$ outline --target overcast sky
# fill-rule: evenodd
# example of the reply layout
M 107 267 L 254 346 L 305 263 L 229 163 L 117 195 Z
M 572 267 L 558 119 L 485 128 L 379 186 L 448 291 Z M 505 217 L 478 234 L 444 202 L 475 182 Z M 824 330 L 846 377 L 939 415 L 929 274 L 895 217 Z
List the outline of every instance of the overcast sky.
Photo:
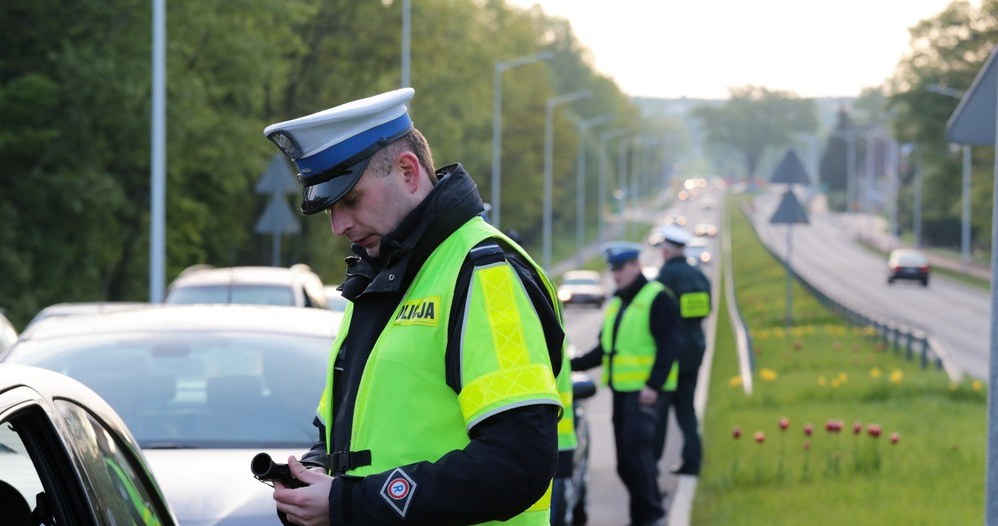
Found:
M 805 97 L 858 95 L 862 88 L 882 84 L 909 48 L 910 40 L 908 29 L 924 18 L 932 18 L 946 8 L 948 0 L 506 0 L 511 4 L 527 8 L 538 3 L 547 14 L 569 19 L 580 42 L 591 51 L 596 70 L 613 78 L 625 93 L 633 96 L 727 98 L 729 88 L 751 84 L 792 92 Z M 971 0 L 974 6 L 980 6 L 980 0 Z

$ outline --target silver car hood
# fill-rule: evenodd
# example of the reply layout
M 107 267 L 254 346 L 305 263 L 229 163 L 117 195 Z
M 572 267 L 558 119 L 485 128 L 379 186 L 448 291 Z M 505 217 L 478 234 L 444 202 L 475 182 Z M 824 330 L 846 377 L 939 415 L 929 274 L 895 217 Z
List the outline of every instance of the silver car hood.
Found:
M 243 449 L 146 449 L 143 453 L 162 491 L 174 511 L 180 526 L 232 526 L 271 525 L 278 523 L 272 488 L 255 479 L 250 472 L 250 463 L 253 456 L 262 451 Z M 268 449 L 264 451 L 270 454 L 275 462 L 285 462 L 290 455 L 300 456 L 305 450 Z

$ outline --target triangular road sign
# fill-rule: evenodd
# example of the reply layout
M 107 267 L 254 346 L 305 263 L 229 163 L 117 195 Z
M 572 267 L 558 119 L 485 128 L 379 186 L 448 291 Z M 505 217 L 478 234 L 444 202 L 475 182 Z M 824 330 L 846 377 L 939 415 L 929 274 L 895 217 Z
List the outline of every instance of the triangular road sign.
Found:
M 793 192 L 790 190 L 786 190 L 776 211 L 770 219 L 770 224 L 809 224 L 809 220 L 807 214 Z
M 255 189 L 256 193 L 265 195 L 274 193 L 287 194 L 291 194 L 296 193 L 299 188 L 294 174 L 290 170 L 285 157 L 279 153 L 273 156 L 266 169 L 257 183 Z
M 790 149 L 773 172 L 770 182 L 774 183 L 791 184 L 811 184 L 811 181 L 804 166 L 799 157 L 793 149 Z
M 294 234 L 299 233 L 301 228 L 298 217 L 294 213 L 285 198 L 279 194 L 275 194 L 260 217 L 255 227 L 255 232 L 259 234 Z

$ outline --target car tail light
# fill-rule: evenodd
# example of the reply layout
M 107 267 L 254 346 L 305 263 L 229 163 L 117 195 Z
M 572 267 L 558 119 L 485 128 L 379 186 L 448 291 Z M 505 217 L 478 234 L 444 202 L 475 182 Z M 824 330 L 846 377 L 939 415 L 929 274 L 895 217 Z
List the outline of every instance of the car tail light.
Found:
M 923 265 L 919 267 L 919 269 L 921 272 L 928 273 L 930 269 L 930 266 L 928 265 Z

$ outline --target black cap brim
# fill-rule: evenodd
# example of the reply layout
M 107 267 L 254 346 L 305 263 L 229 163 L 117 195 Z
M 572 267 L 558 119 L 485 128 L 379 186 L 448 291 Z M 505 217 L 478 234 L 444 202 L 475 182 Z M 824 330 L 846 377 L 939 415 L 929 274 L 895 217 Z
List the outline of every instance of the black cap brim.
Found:
M 302 195 L 301 212 L 305 215 L 313 215 L 329 208 L 349 193 L 363 174 L 371 158 L 368 156 L 344 169 L 341 173 L 326 181 L 313 185 L 303 187 Z

